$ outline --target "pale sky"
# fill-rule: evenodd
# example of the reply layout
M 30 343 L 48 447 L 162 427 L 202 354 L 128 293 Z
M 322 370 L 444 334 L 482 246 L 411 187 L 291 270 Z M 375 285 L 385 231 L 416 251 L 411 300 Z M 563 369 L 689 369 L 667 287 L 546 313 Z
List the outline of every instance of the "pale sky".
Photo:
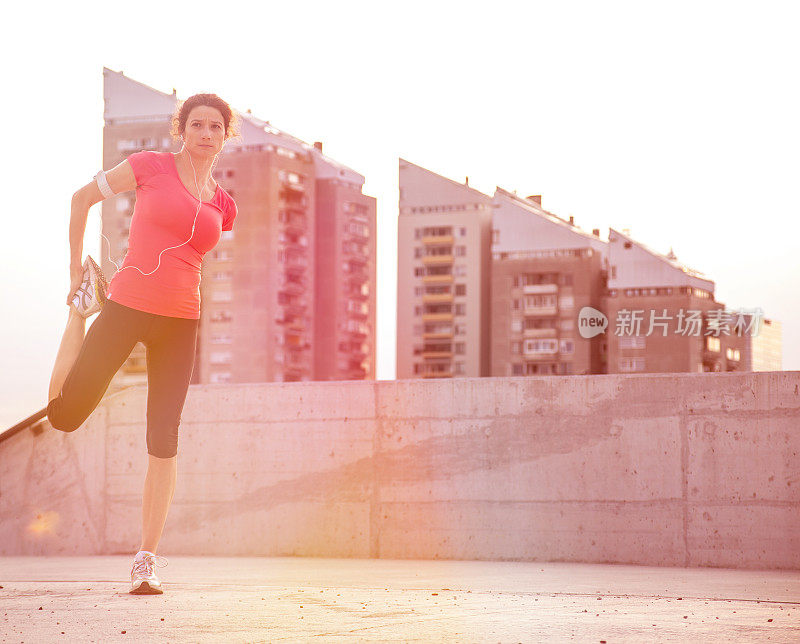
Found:
M 606 237 L 609 227 L 630 229 L 634 238 L 665 254 L 672 247 L 679 260 L 716 281 L 716 299 L 733 308 L 758 306 L 783 324 L 784 369 L 800 370 L 800 251 L 800 220 L 794 192 L 800 172 L 799 6 L 794 2 L 417 2 L 373 2 L 324 2 L 240 4 L 139 2 L 26 5 L 4 11 L 2 119 L 5 145 L 2 166 L 7 233 L 0 238 L 0 281 L 5 313 L 0 320 L 0 430 L 45 406 L 48 380 L 67 315 L 69 202 L 71 195 L 100 169 L 103 119 L 102 72 L 103 65 L 164 92 L 177 88 L 179 98 L 206 90 L 308 142 L 323 141 L 325 153 L 367 177 L 364 190 L 378 201 L 378 253 L 377 376 L 381 381 L 395 378 L 397 192 L 398 156 L 490 194 L 497 185 L 524 195 L 542 194 L 544 207 Z M 89 214 L 85 250 L 98 257 L 99 206 Z

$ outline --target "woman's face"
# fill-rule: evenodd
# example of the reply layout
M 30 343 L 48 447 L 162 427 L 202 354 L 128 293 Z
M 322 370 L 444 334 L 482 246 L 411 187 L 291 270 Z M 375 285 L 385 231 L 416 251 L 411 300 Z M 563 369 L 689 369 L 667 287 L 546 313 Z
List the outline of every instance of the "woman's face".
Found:
M 188 116 L 183 134 L 184 144 L 188 151 L 195 155 L 212 157 L 220 152 L 225 140 L 225 128 L 223 116 L 219 110 L 209 106 L 201 105 L 193 108 Z

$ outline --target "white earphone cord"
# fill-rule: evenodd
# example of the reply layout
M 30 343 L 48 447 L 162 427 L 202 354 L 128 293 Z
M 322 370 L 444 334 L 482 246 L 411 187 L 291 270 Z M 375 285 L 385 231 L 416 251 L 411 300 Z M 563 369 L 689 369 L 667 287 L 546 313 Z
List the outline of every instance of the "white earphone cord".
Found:
M 195 215 L 190 236 L 187 240 L 180 244 L 163 249 L 158 256 L 158 262 L 156 268 L 147 273 L 143 272 L 139 267 L 131 265 L 125 266 L 121 268 L 111 257 L 111 244 L 109 239 L 103 234 L 101 228 L 101 235 L 106 241 L 108 245 L 108 259 L 116 268 L 118 273 L 126 269 L 132 268 L 137 270 L 144 276 L 148 276 L 157 271 L 160 266 L 161 257 L 166 250 L 176 249 L 190 242 L 194 234 L 196 223 L 202 204 L 202 194 L 199 187 L 196 171 L 191 157 L 191 153 L 188 154 L 193 171 L 196 189 L 199 196 L 198 201 L 198 206 Z M 213 168 L 216 163 L 216 155 L 212 167 L 212 173 Z

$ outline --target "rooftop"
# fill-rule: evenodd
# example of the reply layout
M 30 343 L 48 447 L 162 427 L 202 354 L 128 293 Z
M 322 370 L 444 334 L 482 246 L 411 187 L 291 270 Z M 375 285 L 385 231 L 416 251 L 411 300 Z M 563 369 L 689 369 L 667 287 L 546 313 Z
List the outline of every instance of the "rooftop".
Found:
M 15 641 L 190 641 L 197 642 L 308 641 L 465 641 L 547 641 L 572 639 L 587 642 L 796 641 L 800 592 L 800 577 L 790 572 L 671 568 L 588 564 L 295 558 L 168 557 L 168 566 L 158 569 L 165 593 L 156 597 L 128 595 L 131 556 L 100 557 L 7 557 L 0 559 L 0 609 L 4 614 L 4 634 Z

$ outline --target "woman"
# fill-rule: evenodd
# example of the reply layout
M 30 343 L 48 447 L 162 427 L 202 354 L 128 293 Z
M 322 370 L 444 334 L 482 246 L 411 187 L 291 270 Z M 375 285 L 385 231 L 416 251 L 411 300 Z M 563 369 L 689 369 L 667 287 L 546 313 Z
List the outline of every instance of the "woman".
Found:
M 172 120 L 172 135 L 184 143 L 179 153 L 143 151 L 134 154 L 106 173 L 101 173 L 73 195 L 70 220 L 71 282 L 68 298 L 69 316 L 51 378 L 47 414 L 52 427 L 67 432 L 75 431 L 98 405 L 111 380 L 139 340 L 147 349 L 148 388 L 146 441 L 149 460 L 143 495 L 142 541 L 131 571 L 131 594 L 162 594 L 161 584 L 155 573 L 156 552 L 176 484 L 178 427 L 193 368 L 200 307 L 199 283 L 202 256 L 218 243 L 222 230 L 231 230 L 237 211 L 236 203 L 212 178 L 213 163 L 228 139 L 236 134 L 236 117 L 228 104 L 214 94 L 197 94 L 182 102 Z M 89 208 L 107 196 L 136 189 L 136 199 L 125 260 L 111 281 L 106 295 L 100 273 L 90 258 L 82 265 L 82 242 Z M 99 310 L 100 314 L 84 338 L 86 317 Z

